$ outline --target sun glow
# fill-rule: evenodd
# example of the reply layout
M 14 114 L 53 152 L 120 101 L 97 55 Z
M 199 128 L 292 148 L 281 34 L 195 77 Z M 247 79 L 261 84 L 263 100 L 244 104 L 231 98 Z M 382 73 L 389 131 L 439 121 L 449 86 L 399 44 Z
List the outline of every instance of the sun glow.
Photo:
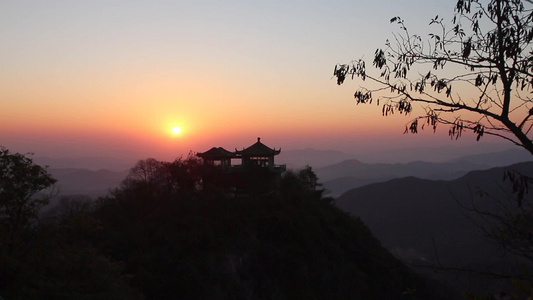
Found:
M 182 132 L 181 128 L 177 126 L 174 126 L 172 129 L 173 134 L 179 135 L 177 134 L 180 134 Z

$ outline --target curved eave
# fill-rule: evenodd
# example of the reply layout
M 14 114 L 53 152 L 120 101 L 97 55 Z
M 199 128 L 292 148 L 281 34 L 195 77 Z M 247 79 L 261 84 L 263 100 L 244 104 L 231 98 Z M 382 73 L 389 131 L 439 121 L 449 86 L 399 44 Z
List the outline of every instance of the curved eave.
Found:
M 263 157 L 274 156 L 280 154 L 281 150 L 278 150 L 270 149 L 270 151 L 256 151 L 245 149 L 241 150 L 242 151 L 236 150 L 235 152 L 236 154 L 244 156 L 254 156 Z
M 205 152 L 201 153 L 198 153 L 195 155 L 204 159 L 218 160 L 225 159 L 237 158 L 237 155 L 233 152 L 231 152 L 221 147 L 214 147 L 209 150 Z

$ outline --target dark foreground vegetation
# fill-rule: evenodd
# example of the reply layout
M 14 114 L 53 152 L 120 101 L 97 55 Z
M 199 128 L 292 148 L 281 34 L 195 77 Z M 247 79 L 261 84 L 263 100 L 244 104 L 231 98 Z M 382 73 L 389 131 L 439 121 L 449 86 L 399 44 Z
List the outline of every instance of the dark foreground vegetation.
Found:
M 151 161 L 152 168 L 139 167 L 144 161 L 136 166 L 120 188 L 95 201 L 81 196 L 63 197 L 57 206 L 38 220 L 33 219 L 15 233 L 17 243 L 10 246 L 2 241 L 0 252 L 0 296 L 6 299 L 451 299 L 433 284 L 422 279 L 388 253 L 372 235 L 362 222 L 340 211 L 317 188 L 316 177 L 310 168 L 284 174 L 278 192 L 254 193 L 232 198 L 217 188 L 204 189 L 200 183 L 202 166 L 192 158 L 168 163 Z M 1 234 L 5 242 L 6 233 L 3 221 Z

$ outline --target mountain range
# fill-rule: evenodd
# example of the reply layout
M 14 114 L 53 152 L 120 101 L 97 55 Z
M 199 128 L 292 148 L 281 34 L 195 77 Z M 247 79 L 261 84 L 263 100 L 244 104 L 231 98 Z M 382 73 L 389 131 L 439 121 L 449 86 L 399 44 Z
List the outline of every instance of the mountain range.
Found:
M 472 155 L 461 157 L 445 162 L 425 162 L 419 161 L 407 163 L 365 163 L 355 159 L 353 155 L 333 150 L 304 149 L 282 152 L 279 162 L 284 162 L 291 166 L 302 166 L 309 165 L 313 167 L 325 189 L 329 191 L 331 196 L 335 197 L 350 189 L 377 182 L 381 182 L 400 177 L 413 176 L 420 178 L 449 180 L 457 178 L 472 170 L 478 170 L 530 160 L 531 155 L 521 149 L 511 149 L 499 152 Z M 94 197 L 105 195 L 109 189 L 116 188 L 125 177 L 134 163 L 119 160 L 114 164 L 111 159 L 102 158 L 70 159 L 64 160 L 40 158 L 35 160 L 39 163 L 50 162 L 49 172 L 58 180 L 56 186 L 61 194 L 84 194 Z M 100 168 L 106 165 L 110 168 Z
M 406 163 L 365 163 L 348 154 L 331 150 L 329 159 L 316 160 L 322 166 L 315 169 L 323 186 L 335 196 L 340 195 L 334 202 L 339 208 L 359 218 L 367 225 L 383 246 L 406 262 L 415 265 L 433 266 L 438 263 L 448 266 L 469 266 L 497 272 L 514 265 L 514 261 L 502 260 L 500 256 L 502 249 L 483 236 L 487 223 L 477 214 L 472 214 L 473 208 L 492 213 L 507 209 L 512 209 L 513 201 L 509 201 L 510 183 L 501 181 L 505 170 L 511 168 L 533 177 L 533 162 L 515 164 L 510 167 L 503 167 L 518 162 L 531 161 L 531 155 L 519 149 L 510 149 L 502 151 L 457 157 L 445 162 L 431 162 L 417 161 Z M 129 171 L 94 170 L 83 168 L 61 168 L 53 167 L 48 169 L 58 181 L 57 186 L 61 195 L 84 194 L 92 197 L 103 196 L 111 189 L 118 187 Z M 458 289 L 485 291 L 487 287 L 487 278 L 469 277 L 458 280 L 438 274 L 436 276 Z M 285 159 L 293 158 L 292 164 L 297 165 L 310 160 L 306 154 L 322 155 L 324 151 L 308 149 L 300 152 L 289 152 Z M 494 289 L 507 288 L 499 283 L 489 286 Z M 316 166 L 310 161 L 311 166 Z
M 408 263 L 415 265 L 440 266 L 467 269 L 471 268 L 501 274 L 513 269 L 517 261 L 525 262 L 511 255 L 501 257 L 505 252 L 494 239 L 487 238 L 486 233 L 495 229 L 498 224 L 495 217 L 501 217 L 506 213 L 518 211 L 518 206 L 512 192 L 512 182 L 501 180 L 508 170 L 514 170 L 528 176 L 533 176 L 533 161 L 509 166 L 480 171 L 473 171 L 455 180 L 431 180 L 412 177 L 398 178 L 383 182 L 371 184 L 350 190 L 336 199 L 336 206 L 361 219 L 384 246 Z M 458 289 L 475 290 L 484 290 L 488 288 L 502 288 L 501 282 L 491 281 L 485 277 L 473 275 L 468 277 L 455 276 L 446 279 Z M 531 206 L 532 195 L 527 195 L 525 203 Z
M 86 195 L 92 197 L 105 196 L 110 189 L 117 188 L 129 172 L 127 171 L 112 171 L 104 169 L 96 170 L 96 171 L 87 169 L 77 168 L 50 168 L 48 170 L 53 177 L 57 179 L 56 188 L 60 195 L 75 195 L 73 194 Z
M 330 192 L 331 196 L 335 197 L 350 189 L 377 182 L 383 182 L 395 178 L 399 178 L 411 176 L 419 178 L 438 180 L 450 180 L 458 178 L 470 171 L 488 169 L 494 167 L 505 166 L 526 161 L 531 161 L 531 154 L 521 149 L 510 149 L 499 152 L 472 155 L 456 158 L 446 162 L 432 162 L 416 161 L 404 164 L 400 163 L 380 163 L 368 164 L 355 159 L 346 160 L 335 164 L 316 169 L 317 174 L 323 184 L 324 188 Z
M 523 157 L 531 154 L 526 151 L 515 147 L 511 148 L 509 144 L 499 143 L 476 143 L 468 145 L 455 145 L 439 146 L 392 148 L 388 148 L 386 144 L 383 148 L 362 150 L 363 149 L 351 149 L 347 151 L 331 150 L 322 150 L 310 148 L 300 149 L 282 150 L 279 156 L 276 157 L 276 162 L 286 164 L 288 168 L 301 168 L 309 165 L 316 169 L 322 167 L 338 163 L 345 160 L 356 159 L 370 164 L 377 163 L 401 163 L 403 164 L 415 161 L 438 162 L 446 162 L 466 157 L 502 152 L 511 149 Z

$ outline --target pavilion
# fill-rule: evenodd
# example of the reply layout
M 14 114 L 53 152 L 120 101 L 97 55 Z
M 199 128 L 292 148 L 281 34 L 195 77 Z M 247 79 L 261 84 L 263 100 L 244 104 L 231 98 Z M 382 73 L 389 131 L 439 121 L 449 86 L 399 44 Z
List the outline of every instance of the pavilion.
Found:
M 222 147 L 214 147 L 207 151 L 195 154 L 199 157 L 203 159 L 204 163 L 217 166 L 241 168 L 244 167 L 258 167 L 267 168 L 274 172 L 283 173 L 286 169 L 286 165 L 275 165 L 273 157 L 281 153 L 281 148 L 276 150 L 269 147 L 262 143 L 260 137 L 258 137 L 257 142 L 250 146 L 241 150 L 235 150 L 235 152 L 228 151 Z M 241 159 L 241 165 L 233 165 L 231 162 L 232 159 Z
M 218 165 L 227 167 L 231 166 L 231 159 L 238 157 L 236 153 L 227 150 L 221 147 L 214 147 L 209 150 L 205 152 L 201 153 L 197 153 L 197 156 L 203 159 L 204 163 L 217 166 Z
M 269 147 L 262 143 L 258 136 L 257 142 L 246 148 L 232 152 L 220 147 L 214 147 L 205 152 L 195 154 L 202 159 L 205 165 L 214 166 L 220 171 L 213 170 L 219 175 L 209 179 L 210 182 L 217 181 L 216 177 L 221 177 L 218 179 L 226 178 L 225 182 L 232 182 L 225 187 L 243 191 L 257 190 L 270 191 L 279 189 L 279 185 L 281 178 L 281 174 L 286 171 L 286 165 L 276 165 L 273 158 L 281 152 L 281 148 L 277 150 Z M 232 164 L 232 160 L 240 160 L 242 164 Z
M 277 150 L 272 149 L 260 142 L 260 137 L 258 137 L 257 142 L 247 148 L 240 151 L 236 149 L 235 154 L 242 159 L 242 166 L 251 166 L 266 167 L 273 170 L 285 171 L 285 166 L 276 166 L 274 163 L 274 156 L 278 155 L 281 151 L 281 148 Z

